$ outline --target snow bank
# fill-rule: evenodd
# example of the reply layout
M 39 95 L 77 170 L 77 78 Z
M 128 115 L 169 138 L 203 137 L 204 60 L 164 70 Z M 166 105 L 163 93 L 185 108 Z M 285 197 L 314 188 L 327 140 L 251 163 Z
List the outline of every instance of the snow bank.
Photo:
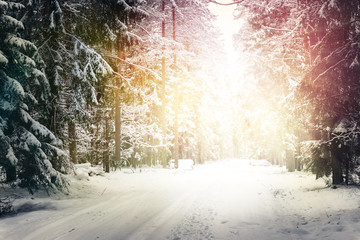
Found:
M 90 180 L 90 176 L 99 175 L 103 176 L 104 174 L 104 172 L 100 166 L 92 167 L 90 163 L 84 163 L 82 164 L 75 164 L 75 179 L 80 180 Z
M 271 166 L 271 163 L 269 161 L 261 159 L 257 160 L 252 160 L 248 163 L 252 166 Z

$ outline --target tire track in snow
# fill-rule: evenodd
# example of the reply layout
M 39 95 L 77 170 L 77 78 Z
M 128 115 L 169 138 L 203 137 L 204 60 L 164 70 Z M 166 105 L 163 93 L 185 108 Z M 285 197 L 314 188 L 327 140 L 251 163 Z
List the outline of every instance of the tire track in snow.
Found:
M 77 206 L 74 208 L 64 209 L 64 213 L 81 208 L 80 210 L 72 212 L 68 216 L 64 215 L 59 219 L 49 219 L 49 221 L 38 226 L 34 226 L 35 230 L 26 236 L 23 240 L 48 239 L 65 240 L 74 239 L 148 239 L 148 235 L 154 232 L 162 232 L 165 236 L 170 225 L 169 219 L 174 219 L 174 212 L 179 218 L 186 208 L 183 203 L 193 195 L 194 188 L 187 188 L 190 184 L 188 179 L 183 180 L 181 175 L 175 181 L 171 181 L 167 184 L 157 187 L 155 179 L 154 184 L 145 183 L 144 186 L 128 187 L 132 189 L 124 194 L 123 190 L 117 191 L 116 188 L 99 198 L 89 199 L 85 199 L 85 206 Z M 172 184 L 181 183 L 176 187 L 172 189 Z
M 63 216 L 59 219 L 49 219 L 48 222 L 44 222 L 41 226 L 34 226 L 35 230 L 27 235 L 24 240 L 53 239 L 76 239 L 80 232 L 82 228 L 88 234 L 89 228 L 98 229 L 99 224 L 103 224 L 106 220 L 107 217 L 115 218 L 124 214 L 130 209 L 121 208 L 120 202 L 126 203 L 132 201 L 137 198 L 141 198 L 141 196 L 135 197 L 131 195 L 117 196 L 118 195 L 105 199 L 107 198 L 92 199 L 86 201 L 86 207 L 78 211 L 71 212 L 69 216 Z M 109 215 L 109 211 L 105 211 L 110 206 L 114 206 L 111 210 L 113 213 Z M 65 213 L 69 213 L 68 210 L 72 209 L 64 209 Z M 113 216 L 115 211 L 117 216 Z M 90 229 L 90 234 L 93 236 Z

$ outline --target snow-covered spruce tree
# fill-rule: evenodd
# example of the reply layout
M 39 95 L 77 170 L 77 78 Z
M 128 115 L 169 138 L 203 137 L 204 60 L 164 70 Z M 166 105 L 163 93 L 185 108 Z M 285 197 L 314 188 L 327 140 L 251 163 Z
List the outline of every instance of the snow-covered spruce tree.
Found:
M 145 32 L 137 26 L 141 19 L 146 18 L 151 8 L 145 10 L 142 5 L 145 2 L 139 1 L 111 1 L 107 2 L 97 1 L 92 2 L 98 12 L 100 8 L 100 16 L 95 18 L 90 17 L 89 21 L 100 27 L 94 28 L 77 29 L 75 32 L 80 31 L 81 37 L 98 46 L 103 48 L 102 52 L 106 57 L 111 66 L 117 72 L 111 80 L 105 86 L 106 93 L 102 97 L 107 100 L 102 103 L 105 108 L 113 108 L 112 116 L 115 116 L 115 122 L 111 121 L 115 126 L 115 133 L 110 133 L 115 135 L 115 153 L 112 159 L 117 167 L 125 162 L 131 162 L 134 167 L 142 161 L 134 161 L 136 152 L 142 156 L 142 160 L 153 154 L 144 154 L 152 151 L 148 150 L 156 148 L 144 140 L 150 138 L 150 130 L 156 128 L 152 120 L 154 115 L 148 112 L 156 97 L 154 95 L 155 91 L 154 84 L 156 80 L 155 73 L 148 66 L 146 60 L 143 56 L 143 52 L 135 53 L 134 49 L 141 49 L 144 45 L 144 39 L 139 32 Z M 95 123 L 93 128 L 94 135 L 100 135 L 97 130 L 102 131 L 100 126 Z M 147 109 L 146 112 L 139 113 L 138 109 Z M 83 18 L 79 18 L 80 23 Z M 154 64 L 152 60 L 149 64 Z M 146 117 L 151 115 L 150 119 Z
M 42 124 L 49 128 L 57 137 L 63 138 L 63 129 L 65 129 L 66 118 L 60 118 L 64 121 L 59 121 L 60 119 L 56 116 L 64 116 L 65 114 L 64 107 L 59 102 L 61 87 L 60 88 L 62 65 L 64 62 L 61 56 L 61 48 L 63 45 L 62 39 L 64 38 L 65 31 L 63 23 L 63 13 L 60 4 L 57 0 L 36 0 L 23 2 L 26 8 L 22 17 L 22 21 L 25 27 L 24 35 L 26 39 L 31 39 L 38 48 L 40 54 L 45 63 L 45 73 L 49 81 L 50 87 L 51 101 L 41 104 L 43 109 L 48 113 L 42 116 L 40 120 Z
M 30 192 L 38 188 L 43 187 L 47 190 L 52 189 L 59 189 L 66 185 L 60 171 L 65 173 L 68 170 L 64 167 L 58 171 L 54 169 L 52 164 L 61 161 L 67 163 L 68 159 L 66 154 L 60 149 L 62 142 L 54 136 L 54 134 L 35 119 L 38 117 L 37 107 L 39 100 L 46 101 L 49 97 L 50 90 L 48 81 L 43 71 L 44 64 L 39 55 L 36 46 L 31 42 L 26 40 L 21 37 L 24 26 L 18 19 L 20 11 L 25 7 L 20 3 L 0 1 L 0 74 L 0 149 L 1 153 L 0 160 L 0 166 L 6 170 L 7 182 L 16 182 L 20 186 L 28 188 Z
M 126 92 L 129 91 L 127 81 L 128 73 L 131 72 L 124 63 L 126 52 L 129 47 L 135 40 L 136 36 L 132 34 L 129 25 L 135 18 L 139 12 L 137 8 L 138 1 L 132 1 L 128 3 L 127 1 L 93 1 L 89 4 L 82 1 L 71 1 L 64 9 L 68 14 L 70 21 L 65 20 L 65 25 L 67 29 L 71 29 L 72 35 L 76 35 L 78 39 L 82 39 L 82 42 L 92 46 L 99 52 L 106 56 L 110 66 L 120 74 L 116 74 L 112 77 L 103 78 L 95 84 L 91 83 L 95 88 L 98 100 L 97 106 L 93 108 L 93 116 L 101 116 L 94 112 L 108 112 L 109 108 L 114 107 L 114 113 L 110 116 L 115 116 L 115 150 L 116 160 L 120 161 L 121 142 L 120 133 L 121 124 L 120 119 L 120 98 L 126 101 Z M 106 126 L 107 119 L 95 117 L 91 121 L 93 124 L 87 129 L 93 137 L 91 140 L 91 148 L 97 157 L 101 151 L 95 146 L 101 141 L 102 131 L 106 135 Z M 71 5 L 84 14 L 80 16 L 76 11 L 72 11 Z M 90 75 L 100 77 L 96 71 Z M 98 61 L 99 65 L 105 63 L 102 61 Z M 89 23 L 94 27 L 88 28 Z M 103 117 L 108 116 L 110 114 L 104 114 Z M 105 69 L 110 69 L 108 64 Z M 108 145 L 107 140 L 103 145 Z M 104 127 L 100 127 L 102 121 Z M 109 70 L 106 73 L 113 72 Z M 110 124 L 114 123 L 110 120 Z M 107 148 L 104 152 L 108 152 Z M 96 159 L 95 162 L 100 162 Z
M 78 147 L 77 140 L 80 131 L 86 131 L 91 128 L 89 122 L 91 122 L 97 110 L 93 107 L 102 103 L 103 90 L 106 83 L 104 76 L 112 72 L 112 69 L 97 51 L 93 47 L 89 46 L 89 40 L 81 29 L 88 29 L 83 26 L 89 24 L 89 19 L 94 19 L 96 6 L 87 6 L 85 1 L 66 1 L 66 2 L 55 0 L 48 1 L 39 0 L 27 2 L 26 14 L 23 18 L 27 28 L 26 35 L 34 39 L 39 47 L 39 52 L 46 63 L 45 70 L 48 77 L 51 89 L 51 102 L 48 103 L 48 115 L 42 119 L 45 125 L 49 127 L 59 137 L 63 140 L 65 144 L 64 148 L 68 148 L 70 157 L 72 162 L 77 163 L 80 149 L 80 155 L 89 151 L 87 142 L 83 140 L 83 144 Z M 100 42 L 92 39 L 91 43 L 94 45 Z M 91 22 L 91 25 L 96 25 L 96 22 Z M 85 160 L 80 157 L 80 161 Z M 38 29 L 36 26 L 42 26 Z

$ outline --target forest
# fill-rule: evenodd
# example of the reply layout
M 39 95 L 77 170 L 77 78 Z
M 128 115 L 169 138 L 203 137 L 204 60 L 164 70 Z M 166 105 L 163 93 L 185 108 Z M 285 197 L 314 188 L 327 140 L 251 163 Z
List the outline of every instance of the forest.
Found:
M 167 168 L 171 159 L 193 159 L 197 165 L 225 158 L 267 159 L 274 165 L 285 165 L 289 172 L 305 170 L 310 171 L 317 177 L 332 176 L 332 184 L 360 184 L 359 124 L 360 100 L 360 2 L 353 0 L 235 0 L 224 5 L 235 5 L 234 17 L 241 26 L 233 38 L 237 59 L 228 60 L 221 38 L 221 29 L 215 25 L 216 17 L 209 9 L 209 4 L 224 4 L 211 0 L 0 0 L 0 183 L 27 188 L 31 193 L 41 188 L 51 192 L 66 191 L 68 184 L 66 177 L 78 163 L 89 163 L 93 166 L 102 165 L 105 172 L 126 168 L 135 169 L 144 166 L 161 166 Z

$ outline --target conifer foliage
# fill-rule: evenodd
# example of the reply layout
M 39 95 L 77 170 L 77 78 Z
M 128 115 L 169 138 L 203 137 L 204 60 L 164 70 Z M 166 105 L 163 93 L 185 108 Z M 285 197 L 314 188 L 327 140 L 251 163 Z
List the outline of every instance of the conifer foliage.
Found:
M 44 73 L 44 63 L 41 59 L 36 46 L 30 41 L 23 39 L 24 25 L 20 20 L 20 12 L 24 9 L 24 5 L 15 2 L 7 1 L 0 1 L 0 106 L 0 165 L 6 172 L 6 181 L 11 182 L 18 181 L 19 185 L 27 188 L 31 191 L 41 186 L 54 189 L 60 188 L 66 185 L 60 172 L 66 173 L 68 167 L 66 154 L 61 150 L 62 142 L 47 128 L 37 120 L 42 113 L 38 111 L 37 107 L 40 101 L 48 101 L 50 94 L 50 85 Z M 54 170 L 54 163 L 61 168 Z

